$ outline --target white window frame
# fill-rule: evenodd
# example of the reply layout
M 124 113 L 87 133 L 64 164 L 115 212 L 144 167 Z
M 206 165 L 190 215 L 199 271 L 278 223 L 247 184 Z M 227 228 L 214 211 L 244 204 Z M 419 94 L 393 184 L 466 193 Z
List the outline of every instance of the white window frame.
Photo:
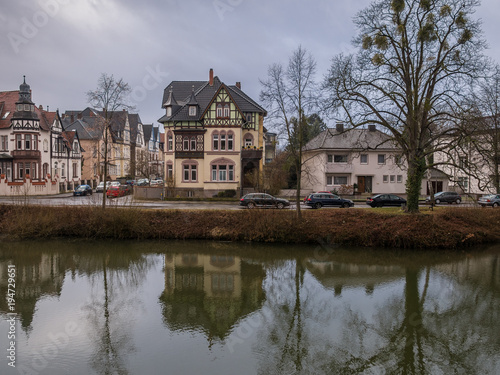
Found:
M 367 165 L 368 163 L 368 154 L 361 154 L 360 157 L 360 164 Z M 367 160 L 363 161 L 364 157 Z
M 386 155 L 384 154 L 378 154 L 377 157 L 377 161 L 379 165 L 385 165 L 386 163 Z M 382 157 L 383 161 L 380 160 Z

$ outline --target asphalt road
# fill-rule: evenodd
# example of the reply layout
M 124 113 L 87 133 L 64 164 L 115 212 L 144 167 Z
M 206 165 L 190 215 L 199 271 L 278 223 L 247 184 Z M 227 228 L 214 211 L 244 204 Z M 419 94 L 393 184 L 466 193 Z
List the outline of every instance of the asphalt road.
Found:
M 152 209 L 203 209 L 230 210 L 245 209 L 237 204 L 239 202 L 181 201 L 154 201 L 134 200 L 132 196 L 126 196 L 124 197 L 107 199 L 107 206 L 122 207 L 130 207 Z M 98 206 L 102 205 L 102 193 L 95 193 L 90 196 L 79 196 L 75 197 L 72 193 L 66 193 L 57 195 L 30 197 L 31 196 L 0 197 L 0 203 L 19 204 L 49 205 L 50 206 Z M 370 208 L 363 202 L 355 202 L 354 208 Z M 464 203 L 460 205 L 441 205 L 449 207 L 471 206 Z M 335 206 L 321 209 L 338 209 Z M 309 206 L 301 205 L 305 209 L 311 209 Z M 293 203 L 290 208 L 295 207 Z

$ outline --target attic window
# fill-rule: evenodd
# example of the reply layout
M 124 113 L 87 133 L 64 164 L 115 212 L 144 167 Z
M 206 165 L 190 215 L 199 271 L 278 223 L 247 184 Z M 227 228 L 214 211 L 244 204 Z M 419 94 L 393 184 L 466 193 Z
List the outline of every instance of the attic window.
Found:
M 10 114 L 9 110 L 8 112 L 6 112 L 2 118 L 2 120 L 5 120 L 8 116 Z
M 196 116 L 196 106 L 189 106 L 189 116 Z
M 171 107 L 167 107 L 166 110 L 166 114 L 167 116 L 171 116 L 172 114 L 172 109 Z
M 224 108 L 224 117 L 228 118 L 229 116 L 229 105 L 225 105 Z

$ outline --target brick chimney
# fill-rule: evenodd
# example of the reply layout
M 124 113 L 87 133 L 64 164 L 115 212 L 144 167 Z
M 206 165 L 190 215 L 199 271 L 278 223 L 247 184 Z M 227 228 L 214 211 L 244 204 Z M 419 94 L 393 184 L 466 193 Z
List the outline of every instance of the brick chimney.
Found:
M 342 132 L 344 131 L 344 124 L 341 122 L 337 122 L 336 124 L 336 128 L 337 132 L 341 133 Z
M 368 126 L 368 130 L 371 132 L 375 132 L 376 130 L 376 125 L 371 124 L 369 125 Z
M 241 82 L 236 82 L 236 87 L 241 90 Z
M 214 77 L 214 73 L 212 68 L 211 67 L 209 74 L 209 85 L 212 86 L 213 86 Z

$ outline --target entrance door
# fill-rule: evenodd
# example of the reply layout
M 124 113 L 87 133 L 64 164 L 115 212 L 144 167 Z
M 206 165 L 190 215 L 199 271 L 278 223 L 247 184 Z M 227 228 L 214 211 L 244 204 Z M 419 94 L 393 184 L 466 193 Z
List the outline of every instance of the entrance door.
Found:
M 358 186 L 357 191 L 360 193 L 364 193 L 365 191 L 365 177 L 363 176 L 358 176 Z

